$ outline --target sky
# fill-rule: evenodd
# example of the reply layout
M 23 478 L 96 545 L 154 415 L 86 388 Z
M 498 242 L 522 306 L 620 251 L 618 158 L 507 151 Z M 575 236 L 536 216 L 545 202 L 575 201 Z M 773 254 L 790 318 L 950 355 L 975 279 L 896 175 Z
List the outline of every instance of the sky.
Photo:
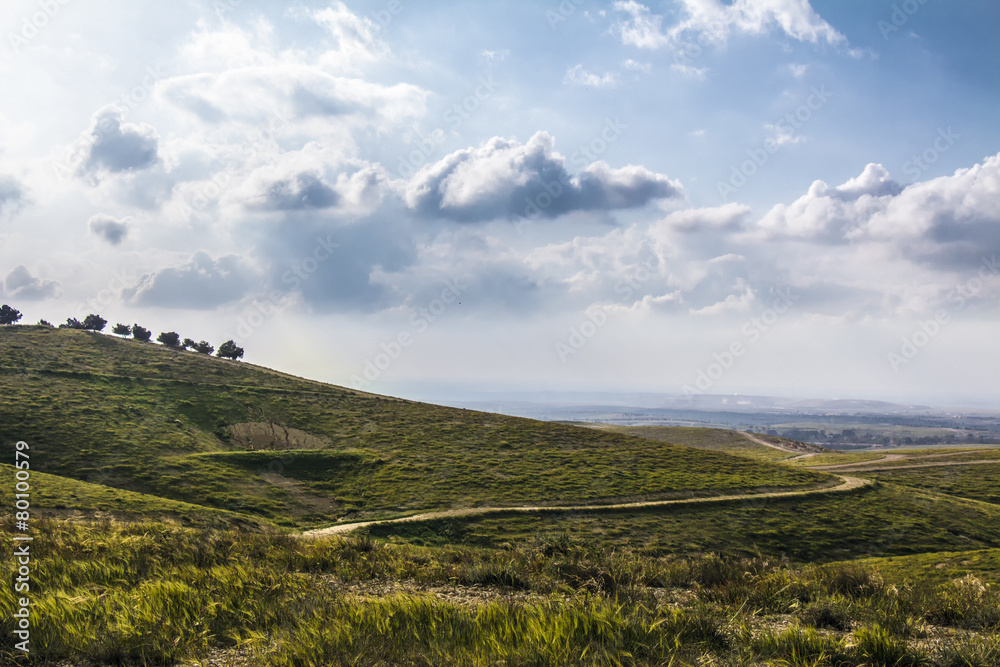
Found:
M 988 405 L 1000 398 L 1000 308 L 1000 43 L 1000 4 L 989 0 L 662 0 L 527 2 L 177 0 L 7 0 L 0 24 L 0 300 L 22 311 L 25 323 L 98 315 L 217 344 L 231 337 L 246 350 L 244 360 L 330 383 L 415 398 L 459 396 L 478 391 L 585 391 L 771 395 Z

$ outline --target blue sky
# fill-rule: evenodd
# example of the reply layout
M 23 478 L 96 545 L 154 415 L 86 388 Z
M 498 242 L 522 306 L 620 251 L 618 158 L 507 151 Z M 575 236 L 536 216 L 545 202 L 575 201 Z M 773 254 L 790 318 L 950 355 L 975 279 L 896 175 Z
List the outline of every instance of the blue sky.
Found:
M 19 0 L 0 20 L 0 300 L 23 310 L 27 323 L 89 314 L 217 342 L 234 336 L 252 361 L 321 380 L 416 397 L 480 390 L 540 389 L 774 394 L 954 403 L 996 399 L 1000 229 L 1000 49 L 993 38 L 1000 6 L 986 1 L 672 0 L 657 2 L 264 2 L 228 0 L 161 3 L 108 0 Z

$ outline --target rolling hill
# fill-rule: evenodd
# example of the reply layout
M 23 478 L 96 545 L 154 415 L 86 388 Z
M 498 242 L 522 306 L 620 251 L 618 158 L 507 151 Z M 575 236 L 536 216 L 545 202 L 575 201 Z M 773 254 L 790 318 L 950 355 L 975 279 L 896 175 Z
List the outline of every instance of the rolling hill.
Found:
M 30 443 L 32 469 L 60 477 L 246 515 L 290 527 L 305 527 L 458 507 L 565 504 L 664 499 L 836 486 L 838 477 L 623 434 L 406 401 L 305 380 L 260 367 L 83 331 L 24 326 L 0 328 L 0 388 L 6 400 L 0 405 L 0 442 L 8 452 L 18 439 Z M 74 510 L 72 498 L 63 498 L 64 510 Z

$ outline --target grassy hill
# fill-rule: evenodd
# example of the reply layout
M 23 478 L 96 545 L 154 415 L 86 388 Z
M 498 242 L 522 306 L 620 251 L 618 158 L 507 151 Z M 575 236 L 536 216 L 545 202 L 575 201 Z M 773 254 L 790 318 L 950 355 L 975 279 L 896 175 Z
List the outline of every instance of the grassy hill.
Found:
M 1000 516 L 993 465 L 875 471 L 879 484 L 828 494 L 837 477 L 781 462 L 794 456 L 718 429 L 599 429 L 534 421 L 387 398 L 298 378 L 267 369 L 80 331 L 0 326 L 0 474 L 11 480 L 14 442 L 30 442 L 32 533 L 32 557 L 32 654 L 25 656 L 0 644 L 0 664 L 245 665 L 675 665 L 852 667 L 862 665 L 993 667 L 1000 663 Z M 616 510 L 504 513 L 368 526 L 346 537 L 300 539 L 291 529 L 460 507 L 595 504 L 605 501 L 706 497 L 770 491 L 808 491 L 805 495 Z M 0 586 L 0 632 L 9 637 L 15 628 L 13 586 Z M 0 504 L 13 506 L 12 485 L 0 485 Z M 973 462 L 987 454 L 961 452 L 954 460 Z M 814 462 L 841 462 L 841 455 L 820 454 Z M 0 528 L 13 533 L 14 518 L 6 513 Z
M 621 434 L 431 405 L 380 396 L 306 380 L 255 366 L 88 332 L 37 327 L 1 327 L 0 336 L 0 440 L 6 451 L 18 440 L 30 442 L 32 468 L 53 475 L 254 516 L 287 526 L 314 526 L 341 520 L 388 516 L 439 508 L 594 502 L 623 499 L 664 499 L 768 489 L 793 489 L 834 484 L 835 477 Z M 247 423 L 276 434 L 263 450 L 234 435 Z M 301 435 L 285 442 L 285 428 Z

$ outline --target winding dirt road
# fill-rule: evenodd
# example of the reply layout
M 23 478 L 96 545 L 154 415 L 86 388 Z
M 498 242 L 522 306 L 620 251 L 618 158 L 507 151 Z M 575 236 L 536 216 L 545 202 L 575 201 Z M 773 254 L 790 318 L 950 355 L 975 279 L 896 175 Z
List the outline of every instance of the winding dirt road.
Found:
M 802 447 L 797 449 L 785 447 L 769 442 L 751 433 L 743 431 L 737 431 L 742 435 L 753 443 L 778 450 L 779 451 L 800 455 L 787 460 L 794 460 L 813 456 L 819 453 L 828 453 L 832 451 L 821 446 L 802 443 Z M 814 448 L 814 451 L 809 451 L 809 448 Z
M 882 464 L 908 460 L 923 461 L 929 459 L 948 457 L 971 453 L 967 450 L 930 454 L 913 455 L 903 454 L 888 454 L 878 459 L 831 465 L 811 466 L 806 466 L 809 470 L 824 471 L 848 470 L 850 471 L 861 470 L 898 469 L 905 466 L 883 466 Z M 926 467 L 944 465 L 961 465 L 969 463 L 990 462 L 990 460 L 983 460 L 979 461 L 939 462 L 916 465 L 907 465 L 906 468 L 917 467 Z M 1000 458 L 993 461 L 1000 462 Z
M 1000 459 L 989 459 L 987 460 L 959 461 L 943 461 L 928 463 L 919 463 L 895 466 L 897 465 L 890 466 L 870 465 L 875 462 L 870 462 L 858 464 L 852 464 L 846 467 L 836 466 L 838 470 L 845 472 L 876 472 L 936 467 L 957 466 L 995 464 L 1000 464 Z M 823 467 L 811 467 L 807 469 L 821 471 L 830 469 Z
M 524 513 L 593 511 L 644 508 L 673 505 L 688 505 L 723 502 L 737 500 L 753 500 L 767 498 L 778 498 L 851 491 L 872 484 L 871 480 L 837 475 L 843 482 L 836 487 L 756 494 L 747 494 L 655 501 L 647 501 L 600 505 L 505 507 L 483 507 L 430 512 L 400 518 L 342 524 L 303 532 L 300 536 L 308 538 L 318 538 L 331 535 L 347 533 L 360 528 L 376 524 L 392 524 L 423 521 L 452 517 L 476 516 L 497 513 Z

